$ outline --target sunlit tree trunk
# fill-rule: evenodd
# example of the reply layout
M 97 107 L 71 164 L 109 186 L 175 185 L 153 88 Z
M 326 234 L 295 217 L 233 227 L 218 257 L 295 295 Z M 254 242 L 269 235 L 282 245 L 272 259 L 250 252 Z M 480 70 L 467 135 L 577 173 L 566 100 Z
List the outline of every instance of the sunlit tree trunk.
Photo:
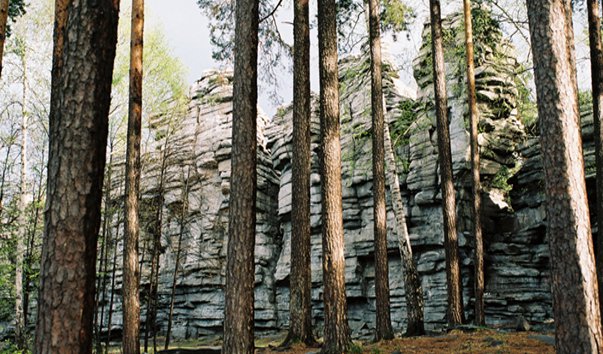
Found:
M 336 5 L 334 0 L 318 0 L 318 19 L 320 95 L 321 167 L 322 203 L 322 255 L 324 291 L 323 295 L 324 307 L 324 334 L 323 353 L 343 353 L 349 350 L 351 343 L 347 312 L 347 304 L 345 290 L 345 267 L 342 200 L 341 161 L 338 66 L 336 15 Z
M 481 197 L 480 166 L 478 136 L 478 130 L 479 114 L 476 99 L 473 38 L 472 25 L 471 4 L 470 0 L 464 0 L 465 38 L 467 70 L 468 100 L 470 119 L 471 168 L 472 180 L 472 219 L 473 233 L 475 241 L 474 258 L 474 262 L 475 272 L 474 276 L 475 288 L 475 325 L 485 325 L 484 296 L 483 246 L 481 220 Z
M 424 300 L 420 277 L 414 259 L 405 216 L 405 211 L 402 198 L 399 179 L 396 166 L 396 159 L 393 148 L 388 124 L 384 124 L 384 140 L 386 169 L 386 176 L 390 191 L 391 199 L 396 222 L 396 231 L 403 268 L 407 316 L 407 325 L 406 336 L 413 336 L 423 335 L 425 333 L 424 324 Z
M 105 158 L 113 65 L 115 55 L 119 1 L 69 1 L 57 0 L 55 6 L 57 13 L 55 25 L 49 135 L 48 183 L 45 216 L 45 228 L 42 254 L 35 348 L 35 353 L 88 353 L 92 351 L 92 329 L 94 312 L 95 270 L 97 239 L 100 223 L 100 209 Z
M 393 339 L 393 331 L 391 323 L 388 258 L 387 245 L 386 203 L 385 192 L 384 124 L 382 74 L 381 70 L 382 62 L 381 58 L 380 5 L 379 0 L 368 0 L 369 35 L 371 58 L 371 96 L 372 118 L 372 155 L 373 187 L 374 241 L 375 277 L 376 313 L 376 340 Z
M 141 165 L 140 160 L 140 153 L 142 106 L 143 53 L 144 11 L 144 0 L 133 0 L 132 6 L 130 54 L 130 89 L 126 165 L 126 184 L 125 227 L 123 261 L 123 336 L 122 349 L 125 354 L 136 354 L 140 352 L 140 311 L 139 288 L 138 243 L 140 227 L 139 222 L 139 198 Z
M 442 204 L 447 283 L 448 303 L 447 318 L 449 326 L 456 326 L 462 323 L 463 316 L 462 297 L 462 289 L 457 232 L 455 191 L 453 182 L 449 127 L 448 120 L 448 111 L 446 87 L 446 78 L 443 49 L 443 39 L 441 23 L 440 0 L 430 0 L 433 68 L 436 113 L 438 148 L 439 165 L 441 177 Z
M 547 234 L 551 256 L 551 282 L 556 332 L 555 344 L 557 353 L 591 353 L 600 352 L 603 346 L 598 292 L 585 182 L 575 66 L 571 7 L 568 0 L 527 1 L 527 5 L 535 72 L 535 78 L 540 125 L 540 139 L 542 152 L 547 202 Z

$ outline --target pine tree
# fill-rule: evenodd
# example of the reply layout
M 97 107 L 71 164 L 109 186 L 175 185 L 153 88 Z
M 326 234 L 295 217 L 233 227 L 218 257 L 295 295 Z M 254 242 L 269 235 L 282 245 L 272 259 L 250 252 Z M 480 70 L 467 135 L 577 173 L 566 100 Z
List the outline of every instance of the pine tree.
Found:
M 255 277 L 254 250 L 255 242 L 257 174 L 256 170 L 257 158 L 257 65 L 259 6 L 258 0 L 238 0 L 236 4 L 235 50 L 233 100 L 232 155 L 230 202 L 229 213 L 229 234 L 227 256 L 225 295 L 225 311 L 223 353 L 254 353 L 254 281 Z
M 441 23 L 440 0 L 430 0 L 433 69 L 436 115 L 438 147 L 439 166 L 441 177 L 441 185 L 446 265 L 448 304 L 447 318 L 449 326 L 456 326 L 461 324 L 463 319 L 462 290 L 457 232 L 455 191 L 453 181 L 448 114 L 445 70 L 443 48 L 443 39 Z
M 115 54 L 119 5 L 117 1 L 80 2 L 76 1 L 57 0 L 55 7 L 56 14 L 53 59 L 49 137 L 48 186 L 45 216 L 45 227 L 40 276 L 41 280 L 35 346 L 35 353 L 92 352 L 92 329 L 94 312 L 95 270 L 97 239 L 100 223 L 100 211 L 105 158 L 113 65 Z
M 372 157 L 373 183 L 374 241 L 376 314 L 376 340 L 393 339 L 393 331 L 391 323 L 388 258 L 387 245 L 386 203 L 385 190 L 384 123 L 383 95 L 381 65 L 381 51 L 380 12 L 378 0 L 368 0 L 369 14 L 369 37 L 371 57 L 371 96 L 372 118 Z
M 122 349 L 125 354 L 136 354 L 140 352 L 140 314 L 139 283 L 140 275 L 138 265 L 139 211 L 140 175 L 141 171 L 140 152 L 142 109 L 143 49 L 144 29 L 144 0 L 133 0 L 132 5 L 130 55 L 130 83 L 126 162 L 126 179 L 125 227 L 123 261 L 123 320 L 124 318 Z
M 310 107 L 310 62 L 309 11 L 308 0 L 296 0 L 294 6 L 294 72 L 293 117 L 292 202 L 291 221 L 293 225 L 291 236 L 291 244 L 295 245 L 296 251 L 291 253 L 290 296 L 289 312 L 290 310 L 289 332 L 285 344 L 299 341 L 312 346 L 315 342 L 312 331 L 311 286 L 311 258 L 310 202 L 311 145 L 310 126 L 311 116 Z
M 346 353 L 351 344 L 347 312 L 347 303 L 345 291 L 345 267 L 342 200 L 341 163 L 338 66 L 336 15 L 336 5 L 334 0 L 318 0 L 318 20 L 320 95 L 321 167 L 322 202 L 322 255 L 324 291 L 323 295 L 324 307 L 324 336 L 323 353 Z
M 473 234 L 475 241 L 474 258 L 475 276 L 475 325 L 485 326 L 484 300 L 483 295 L 484 295 L 483 246 L 481 222 L 481 194 L 480 171 L 480 163 L 478 139 L 478 130 L 479 114 L 476 99 L 473 35 L 472 25 L 471 6 L 470 0 L 464 0 L 465 38 L 467 70 L 468 100 L 470 119 L 471 170 L 472 178 L 472 220 Z
M 591 353 L 600 352 L 603 343 L 595 267 L 585 183 L 575 65 L 571 7 L 568 0 L 549 0 L 535 2 L 527 1 L 527 6 L 534 63 L 541 145 L 544 169 L 547 217 L 547 234 L 551 256 L 551 271 L 553 302 L 556 332 L 555 344 L 557 353 Z

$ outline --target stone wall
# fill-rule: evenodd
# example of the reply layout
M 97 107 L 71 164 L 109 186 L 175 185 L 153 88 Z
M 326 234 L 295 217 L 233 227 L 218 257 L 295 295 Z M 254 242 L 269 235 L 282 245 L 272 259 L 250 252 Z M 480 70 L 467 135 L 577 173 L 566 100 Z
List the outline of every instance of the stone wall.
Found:
M 223 291 L 227 236 L 232 114 L 232 73 L 213 71 L 207 73 L 193 86 L 187 114 L 180 118 L 158 117 L 154 123 L 154 146 L 146 155 L 151 162 L 143 177 L 143 201 L 150 205 L 158 198 L 162 152 L 168 151 L 169 161 L 165 172 L 160 273 L 159 330 L 165 332 L 178 236 L 184 234 L 182 268 L 177 280 L 173 335 L 181 339 L 222 333 Z M 552 314 L 549 284 L 549 262 L 545 231 L 544 201 L 540 152 L 536 137 L 528 137 L 520 120 L 517 73 L 521 70 L 509 42 L 498 32 L 488 31 L 490 40 L 478 50 L 476 69 L 480 121 L 481 173 L 484 186 L 483 198 L 486 287 L 486 320 L 488 325 L 502 327 L 512 326 L 520 315 L 538 328 L 550 325 Z M 411 240 L 425 294 L 425 317 L 427 330 L 440 330 L 446 322 L 446 280 L 432 82 L 429 29 L 425 26 L 424 43 L 414 65 L 419 92 L 412 92 L 401 85 L 393 66 L 387 62 L 384 66 L 384 88 L 387 116 L 398 159 L 398 168 Z M 370 80 L 369 60 L 366 56 L 351 56 L 340 61 L 342 172 L 346 267 L 345 271 L 350 325 L 355 337 L 371 337 L 374 330 L 375 303 L 373 254 Z M 256 329 L 261 335 L 283 330 L 287 328 L 289 296 L 288 281 L 291 249 L 291 172 L 292 116 L 291 107 L 283 107 L 271 121 L 261 114 L 258 118 L 258 220 L 256 244 Z M 470 235 L 470 178 L 468 120 L 464 72 L 458 49 L 464 47 L 461 16 L 456 15 L 443 20 L 446 33 L 448 94 L 454 171 L 457 193 L 465 311 L 470 321 L 473 310 L 473 241 Z M 319 138 L 318 105 L 315 99 L 312 126 L 311 224 L 312 228 L 312 286 L 313 314 L 318 336 L 322 331 L 323 310 L 322 297 L 320 180 L 317 157 Z M 388 233 L 392 321 L 397 332 L 404 331 L 406 317 L 403 279 L 392 210 L 388 200 Z M 121 326 L 120 305 L 118 301 L 112 326 L 118 333 Z M 148 259 L 145 259 L 142 280 L 143 294 L 149 283 Z M 179 221 L 184 199 L 189 200 L 184 222 Z M 592 124 L 585 127 L 586 141 L 592 138 Z M 142 240 L 150 239 L 151 228 L 143 228 Z M 592 166 L 592 151 L 587 156 L 587 166 Z M 146 223 L 156 222 L 152 215 L 146 215 Z M 121 276 L 118 270 L 117 295 L 121 284 Z M 593 144 L 585 144 L 589 152 Z

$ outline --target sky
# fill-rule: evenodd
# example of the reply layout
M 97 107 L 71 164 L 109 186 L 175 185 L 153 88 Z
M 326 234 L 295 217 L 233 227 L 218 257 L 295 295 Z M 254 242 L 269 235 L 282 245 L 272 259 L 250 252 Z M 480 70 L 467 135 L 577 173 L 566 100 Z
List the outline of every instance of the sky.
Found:
M 146 0 L 147 22 L 151 25 L 162 25 L 174 55 L 178 57 L 188 70 L 187 80 L 189 84 L 194 83 L 204 71 L 219 66 L 211 57 L 212 49 L 209 38 L 208 20 L 201 12 L 195 0 Z M 417 17 L 410 27 L 410 36 L 400 35 L 396 43 L 390 38 L 384 39 L 384 48 L 400 67 L 401 81 L 411 92 L 417 89 L 413 78 L 411 65 L 421 43 L 420 35 L 424 24 L 428 18 L 428 0 L 407 0 L 407 3 L 415 8 Z M 578 79 L 580 90 L 588 89 L 590 82 L 588 51 L 585 43 L 586 37 L 584 29 L 585 19 L 577 15 L 574 22 L 578 57 Z M 282 27 L 282 34 L 287 42 L 292 43 L 292 10 L 285 0 L 277 13 L 277 19 Z M 316 28 L 311 31 L 311 70 L 312 90 L 318 92 L 318 55 L 316 47 Z M 292 73 L 284 72 L 278 92 L 281 96 L 281 103 L 290 103 L 292 99 Z M 279 104 L 263 90 L 260 82 L 259 105 L 262 111 L 271 116 L 275 113 Z M 526 42 L 517 36 L 513 42 L 519 47 L 517 51 L 520 61 L 524 61 L 529 53 Z M 452 2 L 442 8 L 444 16 L 460 7 L 458 2 Z M 310 0 L 311 19 L 315 17 L 316 1 Z M 507 1 L 507 5 L 514 0 Z
M 160 24 L 164 29 L 174 55 L 180 58 L 180 59 L 188 70 L 187 78 L 190 85 L 199 78 L 204 71 L 217 66 L 211 57 L 211 46 L 209 40 L 208 20 L 202 14 L 195 0 L 146 0 L 146 8 L 148 12 L 147 20 L 152 25 Z

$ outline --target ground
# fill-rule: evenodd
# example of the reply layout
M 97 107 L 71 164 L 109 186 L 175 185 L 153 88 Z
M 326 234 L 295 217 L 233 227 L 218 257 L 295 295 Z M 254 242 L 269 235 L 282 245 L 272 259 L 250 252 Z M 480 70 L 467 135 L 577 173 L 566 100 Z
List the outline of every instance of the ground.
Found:
M 554 353 L 553 338 L 552 334 L 547 334 L 532 332 L 506 332 L 490 329 L 479 329 L 470 331 L 454 330 L 446 334 L 394 339 L 394 340 L 377 343 L 363 342 L 356 341 L 350 354 L 360 353 L 375 354 L 428 353 L 509 353 L 513 354 L 524 353 L 532 353 L 537 354 Z M 296 345 L 289 348 L 279 348 L 285 334 L 278 336 L 256 340 L 256 354 L 299 354 L 318 353 L 321 348 L 308 348 L 301 345 Z M 187 353 L 220 353 L 220 344 L 216 337 L 212 340 L 179 342 L 175 342 L 169 351 L 163 352 L 168 354 Z M 164 342 L 158 338 L 158 344 Z

